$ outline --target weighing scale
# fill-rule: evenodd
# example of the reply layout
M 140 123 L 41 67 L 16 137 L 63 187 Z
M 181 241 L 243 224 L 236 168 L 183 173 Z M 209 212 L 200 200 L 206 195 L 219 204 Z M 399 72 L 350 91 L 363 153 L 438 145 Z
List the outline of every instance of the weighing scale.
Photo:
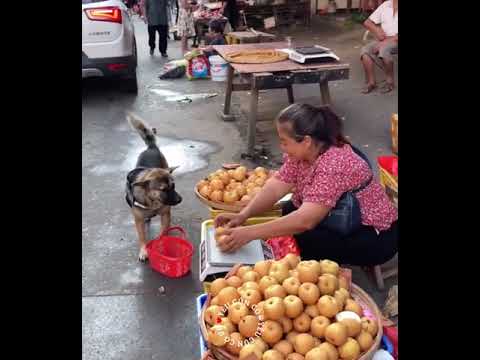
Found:
M 303 47 L 297 47 L 293 49 L 281 49 L 289 54 L 289 59 L 296 62 L 304 64 L 309 63 L 319 62 L 338 61 L 340 60 L 338 56 L 333 53 L 330 49 L 318 45 Z

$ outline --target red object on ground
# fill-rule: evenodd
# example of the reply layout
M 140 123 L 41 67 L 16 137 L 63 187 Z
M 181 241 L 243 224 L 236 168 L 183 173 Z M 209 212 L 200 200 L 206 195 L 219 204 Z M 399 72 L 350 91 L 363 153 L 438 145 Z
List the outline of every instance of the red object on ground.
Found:
M 398 157 L 396 156 L 381 156 L 377 159 L 380 166 L 392 175 L 396 177 L 398 177 Z
M 270 238 L 266 241 L 272 248 L 275 260 L 279 260 L 288 254 L 292 253 L 296 255 L 300 255 L 300 250 L 296 241 L 293 236 L 283 236 L 277 237 Z
M 147 250 L 149 258 L 149 262 L 152 269 L 166 276 L 173 278 L 181 277 L 189 272 L 191 268 L 191 263 L 193 252 L 193 247 L 191 243 L 186 240 L 186 235 L 184 229 L 180 227 L 170 227 L 157 238 L 151 241 L 147 245 Z M 169 233 L 175 230 L 182 232 L 182 238 L 178 237 L 170 236 Z
M 384 334 L 391 342 L 394 348 L 394 352 L 393 355 L 395 359 L 398 359 L 398 331 L 397 327 L 387 327 L 383 327 Z

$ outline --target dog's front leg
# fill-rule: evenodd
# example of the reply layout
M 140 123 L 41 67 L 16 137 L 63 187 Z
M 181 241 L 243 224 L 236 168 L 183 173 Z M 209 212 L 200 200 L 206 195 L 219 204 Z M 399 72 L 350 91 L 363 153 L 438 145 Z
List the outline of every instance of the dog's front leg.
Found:
M 134 218 L 135 222 L 135 226 L 137 231 L 138 236 L 139 246 L 140 248 L 138 257 L 139 261 L 144 262 L 148 259 L 148 254 L 146 248 L 147 241 L 146 240 L 146 226 L 144 218 L 140 218 L 135 216 Z
M 161 233 L 162 233 L 169 228 L 170 228 L 171 222 L 171 214 L 170 207 L 169 207 L 165 209 L 160 213 L 161 221 Z
M 151 218 L 147 218 L 149 219 L 145 219 L 146 239 L 149 241 L 151 238 L 150 226 L 151 224 Z

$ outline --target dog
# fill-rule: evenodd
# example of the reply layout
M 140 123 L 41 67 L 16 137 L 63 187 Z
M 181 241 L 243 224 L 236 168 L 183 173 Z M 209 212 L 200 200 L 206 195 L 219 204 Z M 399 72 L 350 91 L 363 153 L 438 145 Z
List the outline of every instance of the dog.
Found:
M 132 113 L 127 113 L 127 119 L 132 128 L 139 133 L 148 148 L 140 153 L 137 160 L 136 167 L 128 173 L 126 184 L 126 202 L 130 206 L 134 219 L 140 248 L 138 257 L 139 261 L 144 262 L 148 259 L 146 247 L 148 230 L 151 218 L 159 215 L 161 219 L 162 232 L 170 227 L 171 219 L 171 206 L 177 205 L 182 201 L 182 197 L 175 191 L 175 185 L 172 173 L 178 167 L 169 167 L 165 157 L 157 146 L 155 133 L 137 116 Z

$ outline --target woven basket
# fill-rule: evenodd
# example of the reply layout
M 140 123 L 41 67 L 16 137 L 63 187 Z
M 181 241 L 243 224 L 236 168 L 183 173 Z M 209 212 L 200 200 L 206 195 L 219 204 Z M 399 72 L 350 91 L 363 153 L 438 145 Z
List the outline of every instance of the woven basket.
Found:
M 382 315 L 374 300 L 364 291 L 359 287 L 353 283 L 351 285 L 350 293 L 353 299 L 358 302 L 363 309 L 368 309 L 370 313 L 374 316 L 377 321 L 378 327 L 378 331 L 372 346 L 368 351 L 363 353 L 358 360 L 372 360 L 375 353 L 379 348 L 383 334 Z M 213 357 L 218 360 L 238 360 L 238 357 L 231 354 L 223 348 L 217 347 L 207 341 L 207 345 Z M 199 321 L 201 332 L 204 339 L 208 339 L 208 334 L 205 319 L 205 311 L 210 305 L 211 295 L 209 294 L 203 307 Z M 241 264 L 236 264 L 225 277 L 226 279 L 236 273 Z M 257 360 L 253 355 L 244 359 L 246 360 Z
M 384 188 L 387 195 L 392 202 L 394 206 L 398 208 L 398 180 L 387 171 L 379 165 L 379 171 L 380 183 Z
M 253 49 L 251 50 L 244 50 L 236 51 L 228 53 L 224 56 L 225 60 L 231 63 L 248 64 L 260 64 L 273 63 L 287 60 L 289 56 L 288 54 L 284 52 L 271 49 Z
M 248 201 L 236 201 L 235 203 L 229 204 L 222 202 L 217 202 L 206 198 L 199 193 L 197 186 L 197 183 L 194 188 L 194 192 L 200 201 L 208 206 L 213 209 L 222 210 L 230 212 L 240 212 L 248 203 Z M 272 210 L 278 210 L 282 208 L 279 204 L 275 204 Z M 274 171 L 269 170 L 267 179 L 271 178 L 274 174 Z M 250 170 L 247 174 L 251 174 L 254 171 Z

